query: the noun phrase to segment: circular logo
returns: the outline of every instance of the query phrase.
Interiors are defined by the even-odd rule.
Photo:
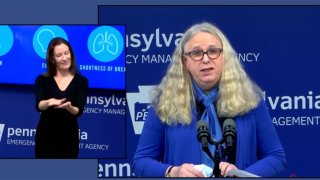
[[[13,34],[9,26],[5,25],[1,25],[0,28],[0,56],[4,55],[8,52],[9,52],[13,44]]]
[[[61,37],[67,40],[68,40],[67,34],[65,32],[61,27],[53,25],[44,25],[46,26],[41,26],[35,33],[33,37],[33,47],[38,55],[42,58],[45,59],[46,57],[46,52],[49,44],[52,38],[59,37]]]
[[[122,36],[120,32],[116,29],[112,27],[108,26],[102,26],[93,30],[89,36],[87,45],[89,51],[93,58],[94,58],[99,61],[104,62],[109,62],[115,60],[122,53],[124,45],[124,41]]]

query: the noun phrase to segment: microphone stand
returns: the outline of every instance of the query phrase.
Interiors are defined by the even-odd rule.
[[[221,176],[221,172],[219,166],[219,165],[221,161],[219,150],[219,145],[223,143],[223,139],[221,139],[221,140],[217,142],[211,139],[210,140],[209,144],[215,145],[215,148],[214,157],[213,159],[211,155],[211,159],[213,160],[214,164],[214,168],[212,173],[212,177],[214,175],[215,177],[219,177]]]

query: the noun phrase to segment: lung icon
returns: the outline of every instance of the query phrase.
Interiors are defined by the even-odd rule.
[[[113,55],[116,55],[118,51],[119,47],[119,44],[117,39],[115,35],[113,34],[108,34],[108,32],[105,32],[105,34],[99,33],[96,37],[93,42],[93,50],[94,54],[98,54],[104,52],[102,51],[106,51]]]
[[[104,62],[109,62],[117,59],[122,53],[124,49],[124,40],[122,35],[118,30],[113,27],[109,26],[102,26],[93,30],[90,35],[88,39],[88,48],[90,53],[93,58],[99,61]]]

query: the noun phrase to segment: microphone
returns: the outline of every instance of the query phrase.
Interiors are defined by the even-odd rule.
[[[211,137],[209,131],[208,124],[203,120],[199,120],[197,123],[196,128],[197,126],[197,138],[200,143],[201,143],[203,151],[213,160],[213,157],[209,149],[208,143],[211,143]]]
[[[232,119],[226,119],[223,124],[223,135],[226,147],[226,151],[229,152],[231,151],[234,144],[235,138],[237,133],[236,132],[236,128],[235,121]]]
[[[200,143],[201,143],[203,148],[206,147],[208,147],[208,143],[210,143],[210,139],[211,139],[208,126],[206,122],[207,121],[201,120],[200,119],[197,123],[197,138]]]

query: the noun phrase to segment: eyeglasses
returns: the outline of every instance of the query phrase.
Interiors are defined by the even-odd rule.
[[[223,50],[222,48],[211,48],[206,51],[200,50],[195,50],[188,52],[187,52],[183,55],[189,56],[192,60],[197,61],[199,61],[203,59],[205,53],[206,55],[207,53],[208,58],[212,60],[218,58]]]

